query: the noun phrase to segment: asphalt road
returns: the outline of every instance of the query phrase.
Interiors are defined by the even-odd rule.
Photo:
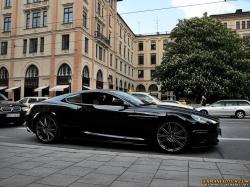
[[[187,153],[176,156],[186,156],[196,157],[217,158],[227,159],[246,160],[250,160],[250,118],[242,119],[241,120],[230,118],[223,118],[221,119],[222,136],[218,145],[212,148],[194,148]],[[59,144],[47,145],[50,146],[61,147],[77,149],[85,149],[100,150],[120,152],[129,152],[147,154],[156,154],[157,152],[147,145],[143,144],[138,144],[125,142],[105,141],[90,139],[66,139]],[[0,142],[5,142],[22,144],[37,145],[45,145],[38,142],[34,134],[27,132],[25,127],[9,126],[0,126]]]

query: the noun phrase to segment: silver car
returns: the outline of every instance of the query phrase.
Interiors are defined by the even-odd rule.
[[[250,115],[250,102],[246,100],[220,100],[210,105],[198,108],[196,109],[199,111],[205,114],[213,115],[214,116],[234,116],[237,118],[241,119],[245,117]]]

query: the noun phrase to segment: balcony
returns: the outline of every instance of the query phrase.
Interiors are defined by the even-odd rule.
[[[98,42],[105,46],[106,47],[110,47],[110,40],[101,33],[98,31],[95,32],[95,37],[97,41]]]
[[[49,5],[49,0],[43,0],[45,1],[32,2],[25,4],[24,5],[24,10],[27,11],[35,9],[40,9],[47,8]]]

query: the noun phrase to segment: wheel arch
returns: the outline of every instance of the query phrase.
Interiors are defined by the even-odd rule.
[[[57,114],[55,112],[43,111],[41,112],[39,112],[34,115],[33,120],[33,129],[35,129],[35,127],[36,123],[40,116],[46,115],[50,115],[53,116],[57,121],[58,119],[57,118]]]

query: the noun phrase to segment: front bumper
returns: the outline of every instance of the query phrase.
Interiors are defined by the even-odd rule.
[[[12,113],[0,113],[0,124],[8,124],[12,123],[16,124],[20,124],[24,123],[25,119],[25,113],[21,112],[19,113],[15,113],[21,115],[18,117],[8,117],[8,114],[14,114]]]
[[[205,129],[195,130],[192,131],[191,145],[194,147],[210,146],[217,145],[219,141],[218,136],[220,135],[221,137],[222,133],[221,128],[220,129],[219,125],[218,123],[216,128]]]

